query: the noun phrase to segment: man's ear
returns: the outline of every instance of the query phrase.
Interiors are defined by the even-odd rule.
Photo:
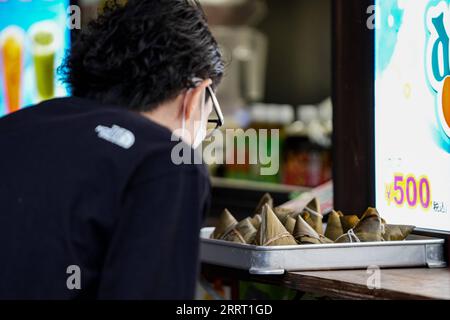
[[[195,108],[197,108],[200,106],[202,97],[205,90],[212,82],[212,80],[208,79],[203,81],[196,87],[188,90],[187,91],[184,100],[184,109],[186,120],[188,120],[191,118],[192,114],[195,110]]]

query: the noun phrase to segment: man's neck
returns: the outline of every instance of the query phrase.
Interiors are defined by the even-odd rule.
[[[177,99],[160,105],[153,110],[144,112],[140,112],[143,116],[160,125],[167,128],[172,132],[180,128],[181,124],[179,120],[178,113]]]

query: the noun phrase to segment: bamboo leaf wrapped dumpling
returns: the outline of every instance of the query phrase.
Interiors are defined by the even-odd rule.
[[[323,234],[323,217],[321,213],[321,209],[320,204],[317,198],[313,198],[307,205],[302,212],[301,215],[304,220],[319,234]]]
[[[317,198],[314,198],[306,205],[305,209],[313,211],[313,212],[321,214],[321,208],[319,200]]]
[[[324,236],[319,234],[299,215],[296,222],[293,234],[294,238],[301,244],[319,244],[332,243],[334,242]]]
[[[274,204],[274,203],[273,199],[269,193],[265,193],[260,200],[255,210],[254,214],[262,214],[262,210],[264,206],[264,205],[268,204],[271,209],[273,208]]]
[[[286,219],[296,213],[295,212],[294,210],[293,210],[280,207],[277,207],[273,209],[275,214],[282,224],[284,224],[286,223]]]
[[[339,213],[333,210],[329,215],[326,229],[325,236],[326,237],[333,241],[334,241],[344,234],[343,228],[342,226],[341,219],[342,213],[339,212]]]
[[[287,231],[291,234],[295,233],[294,232],[295,227],[296,223],[296,219],[290,216],[288,216],[285,221],[284,225]]]
[[[355,233],[362,242],[377,241],[383,241],[384,226],[383,225],[382,220],[378,212],[375,208],[368,208],[366,212],[365,212],[357,226],[353,229]]]
[[[256,228],[254,229],[259,229],[262,219],[260,214],[255,214],[251,219],[251,221],[253,225]]]
[[[414,226],[406,225],[396,225],[384,224],[385,232],[383,235],[383,239],[386,241],[402,241],[406,239],[412,232],[415,228]]]
[[[246,218],[238,223],[234,228],[223,237],[223,240],[232,242],[245,244],[249,244],[253,243],[257,232],[256,228],[252,225],[251,218]]]
[[[341,223],[343,230],[344,233],[347,233],[349,230],[354,228],[358,224],[360,220],[357,215],[343,215],[342,212],[338,211],[339,216],[340,214]]]
[[[261,225],[256,235],[255,244],[261,246],[275,246],[292,245],[296,245],[297,243],[293,237],[286,229],[276,216],[271,207],[266,203],[262,208],[262,220]]]
[[[368,208],[357,225],[353,229],[349,229],[353,232],[348,232],[339,238],[336,242],[339,243],[352,242],[355,237],[356,241],[367,242],[372,242],[383,241],[384,227],[380,216],[377,210],[373,208]]]
[[[237,221],[231,213],[226,209],[222,212],[222,213],[219,218],[219,221],[216,228],[211,236],[212,239],[221,239],[229,233],[238,223]]]

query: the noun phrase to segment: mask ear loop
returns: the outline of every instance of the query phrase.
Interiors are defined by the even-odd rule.
[[[183,111],[182,119],[181,136],[184,137],[185,137],[186,131],[186,95],[185,95],[183,103],[183,108],[182,113]],[[202,100],[203,100],[201,108],[201,117],[202,121],[204,120],[204,116],[203,115],[207,112],[204,112],[203,108],[205,107],[205,103],[204,101],[206,93],[205,91],[202,98]],[[192,80],[195,82],[200,82],[203,80],[200,78],[193,78]],[[193,89],[191,88],[186,91],[186,94],[190,93]]]
[[[201,113],[200,117],[200,121],[197,126],[195,124],[193,128],[198,127],[196,128],[197,130],[193,143],[194,148],[198,147],[201,144],[205,137],[207,131],[205,127],[206,117],[206,105],[205,101],[206,93],[206,88],[201,95],[200,113]]]
[[[206,89],[204,89],[201,98],[201,105],[200,110],[201,114],[200,121],[201,121],[200,125],[203,126],[206,120],[206,100],[205,102],[206,96]]]
[[[185,136],[186,130],[186,97],[187,93],[188,93],[193,89],[188,89],[184,98],[183,103],[182,118],[181,135],[184,139]]]
[[[206,108],[206,100],[205,102],[206,96],[206,87],[202,92],[200,109],[201,115],[200,120],[202,125],[205,120]],[[192,80],[197,83],[200,83],[204,80],[198,77],[194,77]],[[188,89],[191,90],[193,89]]]

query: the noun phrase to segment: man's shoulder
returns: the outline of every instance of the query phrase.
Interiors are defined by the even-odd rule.
[[[194,174],[202,178],[210,179],[206,166],[202,162],[199,154],[177,136],[172,134],[170,130],[156,123],[136,112],[129,111],[120,107],[100,104],[87,109],[93,110],[89,117],[94,121],[96,137],[102,143],[111,144],[126,152],[128,159],[133,158],[133,162],[140,167],[145,167],[155,175],[176,174]],[[73,105],[91,103],[87,100],[78,98],[69,98],[60,102],[69,103]],[[54,103],[60,103],[55,100]]]
[[[115,133],[119,135],[126,132],[119,129],[123,128],[129,131],[132,130],[147,140],[165,140],[170,142],[171,132],[166,128],[159,125],[137,112],[132,111],[120,106],[100,103],[92,100],[75,97],[69,97],[71,98],[56,99],[46,102],[49,108],[53,106],[59,110],[65,110],[63,111],[68,117],[72,113],[88,123],[99,123],[95,128],[95,132],[104,132]],[[108,127],[112,130],[107,131],[106,127]],[[63,107],[67,107],[66,111]]]
[[[178,174],[182,172],[194,172],[207,177],[207,171],[203,165],[199,164],[191,147],[185,144],[169,130],[159,125],[138,113],[127,110],[119,106],[107,105],[83,98],[70,97],[53,99],[21,110],[4,118],[0,119],[0,132],[14,132],[17,139],[33,140],[44,139],[49,143],[60,146],[56,150],[68,153],[82,153],[88,158],[106,160],[125,171],[136,170],[140,167],[145,167],[146,172],[156,175],[165,173]]]
[[[29,122],[30,126],[39,126],[60,131],[60,134],[64,135],[64,131],[72,135],[76,129],[78,136],[96,141],[101,144],[113,145],[122,149],[131,150],[139,147],[143,148],[148,147],[170,148],[173,144],[171,131],[153,122],[149,119],[136,112],[128,110],[120,106],[104,104],[88,99],[76,97],[69,97],[65,98],[58,98],[46,101],[19,111],[7,117],[5,122],[10,125]]]

